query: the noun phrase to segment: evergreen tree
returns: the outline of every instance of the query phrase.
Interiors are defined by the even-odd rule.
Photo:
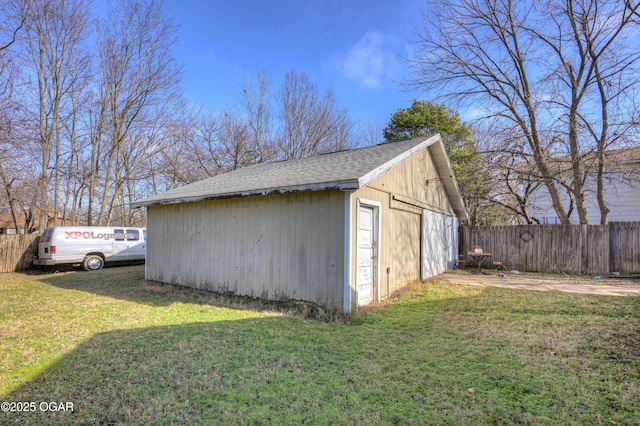
[[[476,142],[471,138],[471,131],[460,119],[458,112],[443,105],[437,105],[429,102],[415,100],[410,108],[402,108],[392,114],[389,124],[383,131],[384,138],[389,142],[393,142],[439,134],[441,135],[457,181],[463,197],[469,211],[470,225],[486,222],[482,217],[480,206],[485,203],[481,201],[488,191],[481,157],[476,146]]]

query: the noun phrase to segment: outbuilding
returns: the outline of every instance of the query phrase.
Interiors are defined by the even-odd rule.
[[[420,138],[298,159],[248,166],[137,201],[133,207],[147,207],[148,238],[145,279],[227,293],[276,300],[300,300],[312,302],[332,311],[350,312],[361,306],[386,298],[395,290],[413,281],[438,275],[454,265],[457,254],[458,223],[468,217],[440,135],[427,138]]]

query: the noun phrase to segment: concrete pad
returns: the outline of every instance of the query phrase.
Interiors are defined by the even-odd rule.
[[[640,282],[635,280],[624,285],[614,285],[608,280],[594,284],[583,284],[584,279],[578,280],[569,278],[560,280],[538,277],[533,272],[525,275],[507,273],[498,273],[494,271],[479,273],[472,273],[467,271],[455,270],[440,275],[434,278],[445,282],[457,284],[486,286],[537,291],[558,291],[568,293],[590,294],[608,296],[640,296]]]

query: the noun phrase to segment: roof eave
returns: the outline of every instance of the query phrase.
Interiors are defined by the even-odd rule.
[[[288,193],[337,189],[343,191],[355,190],[360,188],[359,182],[355,180],[317,183],[312,184],[283,187],[257,189],[253,190],[211,195],[204,195],[188,197],[167,198],[155,199],[145,201],[144,199],[130,204],[132,208],[138,208],[159,205],[164,205],[204,201],[255,196],[276,195]]]
[[[448,156],[445,149],[444,144],[439,134],[435,136],[438,138],[431,144],[430,149],[433,148],[438,147],[438,149],[432,149],[430,153],[435,157],[439,175],[448,178],[443,180],[445,190],[451,203],[452,207],[460,221],[464,221],[468,220],[468,213],[460,190],[458,185]]]
[[[453,208],[457,216],[460,221],[466,221],[469,219],[468,212],[462,198],[462,196],[456,181],[450,178],[447,182],[444,183],[446,189],[448,193],[452,193],[457,194],[457,197],[449,197],[451,198]]]

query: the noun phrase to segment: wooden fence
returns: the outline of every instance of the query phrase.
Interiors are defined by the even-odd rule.
[[[25,235],[8,235],[0,234],[0,273],[18,271],[30,269],[33,265],[32,263],[37,254],[39,235],[33,235],[29,234]]]
[[[562,272],[569,274],[608,274],[615,271],[622,273],[640,273],[640,222],[613,222],[608,225],[531,225],[484,227],[460,227],[460,253],[464,254],[476,244],[493,254],[493,259],[502,261],[509,270],[514,269],[523,271]],[[32,262],[36,255],[39,235],[0,235],[0,272],[8,272],[26,270],[32,267]]]
[[[609,224],[610,250],[610,271],[619,271],[625,273],[640,273],[640,222],[613,222]]]
[[[460,234],[460,253],[464,254],[477,244],[485,251],[493,253],[493,259],[502,261],[509,270],[548,272],[561,272],[569,274],[584,274],[601,275],[617,271],[621,273],[640,273],[640,222],[618,222],[607,225],[536,225],[477,227],[462,227]]]

